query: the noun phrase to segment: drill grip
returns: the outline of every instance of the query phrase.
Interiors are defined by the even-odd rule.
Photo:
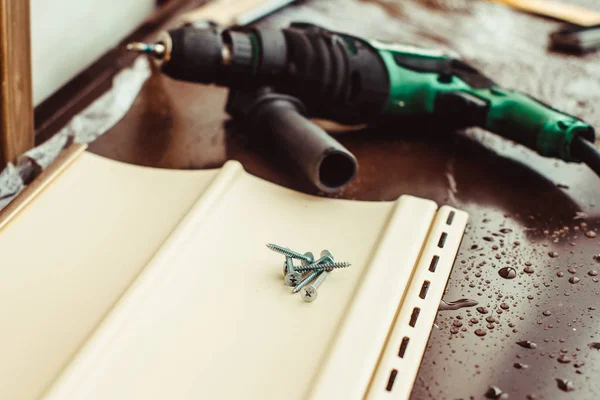
[[[571,148],[574,139],[580,136],[589,141],[594,141],[595,137],[594,129],[588,124],[572,116],[557,110],[521,92],[507,89],[492,88],[485,92],[490,105],[486,120],[483,128],[529,147],[543,156],[559,158],[565,161],[578,161],[572,154]]]
[[[246,124],[249,132],[260,132],[271,145],[293,163],[300,172],[318,189],[327,193],[337,192],[344,187],[354,178],[357,168],[357,161],[353,154],[318,126],[306,118],[303,114],[304,107],[300,101],[293,97],[274,93],[270,88],[262,88],[258,90],[231,91],[227,106],[227,110],[232,116]]]

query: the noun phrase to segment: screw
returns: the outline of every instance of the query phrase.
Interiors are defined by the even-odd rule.
[[[270,243],[266,245],[266,246],[273,251],[293,258],[303,260],[311,263],[314,261],[313,258],[308,256],[304,254],[301,254],[291,250],[275,244],[270,244]]]
[[[306,260],[302,260],[301,262],[301,265],[304,266],[309,264],[313,262],[314,262],[314,256],[312,252],[307,252],[303,254],[310,259],[310,261]]]
[[[301,278],[301,273],[297,272],[295,267],[293,263],[293,258],[286,255],[286,261],[284,264],[284,282],[289,286],[295,286]],[[314,258],[313,254],[311,252],[307,252],[303,254],[312,261],[308,261],[302,260],[302,265],[307,265],[311,263]]]
[[[347,262],[332,262],[334,263],[315,264],[317,265],[311,264],[295,268],[295,271],[300,272],[312,271],[317,270],[325,270],[330,271],[333,269],[346,268],[352,265]]]
[[[329,272],[325,270],[321,270],[318,275],[311,284],[306,285],[303,289],[301,295],[304,301],[308,302],[312,302],[316,299],[318,294],[317,289],[325,279]]]
[[[327,263],[325,262],[332,263],[334,262],[334,258],[332,253],[328,250],[327,251],[326,249],[321,251],[320,256],[321,256],[320,260],[323,260],[320,262]]]
[[[283,271],[284,277],[288,272],[288,262],[290,262],[291,261],[293,265],[293,259],[291,257],[287,256],[284,258],[286,258],[283,264]]]
[[[288,256],[286,256],[286,260],[283,264],[283,272],[284,276],[288,273],[289,269],[288,266],[288,262],[291,263],[293,269],[296,269],[293,265],[293,258]],[[303,254],[305,255],[305,256],[310,258],[311,262],[303,260],[301,261],[301,265],[304,266],[310,264],[314,258],[313,253],[311,252],[307,252]]]
[[[294,266],[292,257],[286,256],[286,261],[284,265],[284,269],[285,273],[284,280],[285,284],[289,286],[295,286],[301,278],[301,273],[296,271]]]
[[[323,250],[322,252],[321,250],[321,256],[318,260],[314,261],[307,265],[305,265],[301,267],[305,270],[312,270],[319,266],[321,264],[330,264],[334,263],[334,259],[332,253],[327,250]]]
[[[313,271],[304,277],[295,287],[292,292],[292,293],[296,293],[300,291],[303,287],[309,284],[321,271],[317,270]]]

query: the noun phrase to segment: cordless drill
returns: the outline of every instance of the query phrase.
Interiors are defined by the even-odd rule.
[[[294,23],[287,29],[251,28],[222,29],[211,23],[202,28],[186,27],[164,32],[155,44],[133,43],[127,47],[131,50],[149,54],[158,62],[163,73],[177,80],[225,86],[231,89],[226,110],[235,118],[246,119],[256,128],[273,133],[272,138],[295,157],[295,161],[320,189],[331,192],[342,188],[355,174],[356,162],[353,156],[333,139],[324,136],[305,116],[329,120],[348,125],[377,123],[382,120],[402,122],[405,117],[435,118],[457,128],[477,126],[526,146],[546,157],[554,157],[569,162],[585,161],[598,173],[600,166],[598,153],[594,147],[595,133],[593,127],[577,118],[557,110],[519,91],[502,88],[474,68],[457,57],[440,51],[374,40],[368,40],[304,23]]]

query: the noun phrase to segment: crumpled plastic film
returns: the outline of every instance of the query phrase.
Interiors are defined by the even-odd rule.
[[[10,162],[5,169],[0,173],[0,210],[6,206],[25,186],[24,185],[21,177],[17,168]]]
[[[115,76],[111,89],[96,100],[79,114],[72,118],[67,125],[50,139],[39,146],[30,150],[19,157],[16,166],[10,163],[0,174],[0,211],[26,186],[23,179],[26,171],[31,170],[31,163],[35,164],[38,168],[45,169],[55,160],[63,149],[73,142],[80,143],[90,143],[113,127],[128,112],[146,80],[150,77],[151,70],[147,57],[139,57],[130,68],[125,69]]]

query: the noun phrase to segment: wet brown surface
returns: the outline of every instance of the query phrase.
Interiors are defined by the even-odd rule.
[[[600,234],[596,236],[600,214],[600,179],[584,167],[546,159],[524,149],[478,130],[458,134],[407,124],[390,128],[339,134],[339,139],[357,156],[360,166],[357,180],[338,197],[367,200],[392,200],[405,193],[428,198],[469,211],[471,219],[445,295],[448,302],[464,298],[476,300],[479,306],[439,312],[412,395],[413,399],[483,398],[491,384],[518,400],[530,395],[540,399],[570,398],[587,399],[600,398],[600,351],[588,345],[600,341],[600,283],[592,271],[600,269],[594,255],[600,253]],[[547,34],[558,27],[559,23],[518,13],[500,5],[486,2],[473,2],[469,12],[453,12],[430,9],[415,0],[370,2],[337,0],[333,1],[308,1],[276,14],[260,24],[283,26],[294,20],[303,20],[359,35],[457,50],[501,84],[524,90],[557,107],[586,119],[600,129],[600,55],[594,54],[579,58],[547,52]],[[224,128],[225,89],[184,84],[156,75],[147,82],[130,113],[118,125],[89,147],[92,152],[125,162],[165,168],[205,168],[219,166],[227,159],[239,159],[249,172],[283,185],[311,193],[311,189],[290,173],[282,159],[252,146],[239,127]],[[515,268],[516,276],[509,280],[498,275],[502,267]],[[566,393],[557,379],[571,381],[575,391]],[[535,349],[518,346],[520,340],[536,343]],[[577,3],[600,9],[593,0],[581,0]]]

